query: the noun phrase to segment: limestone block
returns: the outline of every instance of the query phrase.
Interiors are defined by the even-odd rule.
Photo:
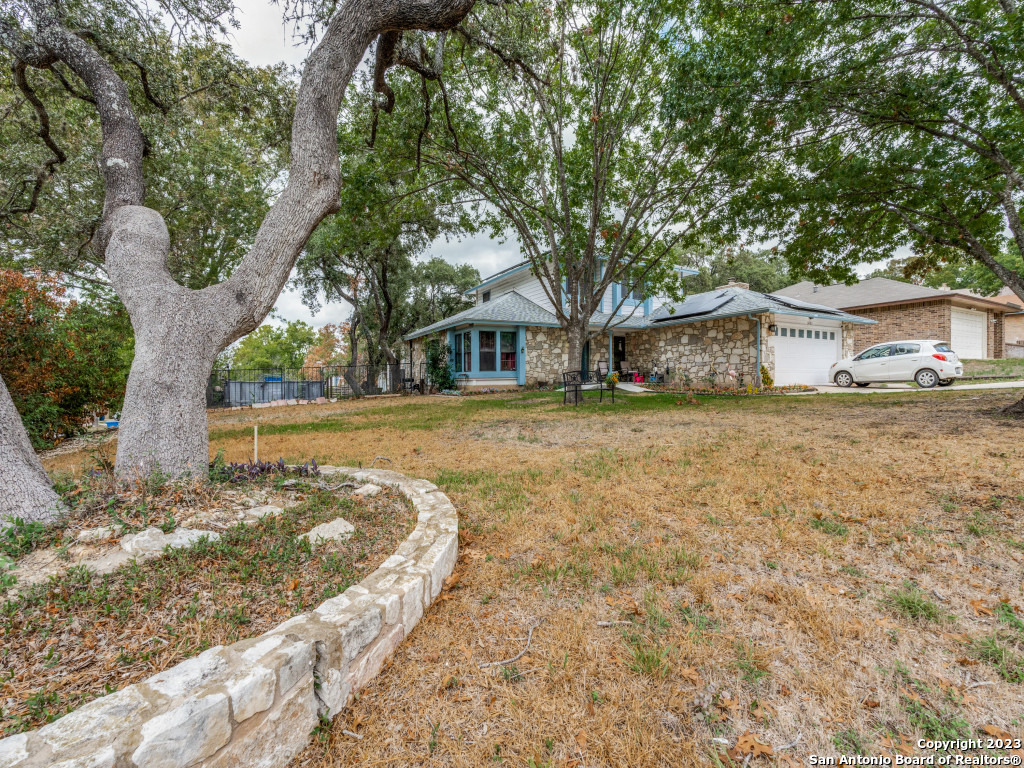
[[[232,718],[239,723],[269,708],[274,700],[277,678],[271,669],[256,665],[236,674],[225,683],[231,705]]]
[[[302,535],[298,538],[309,540],[314,548],[318,545],[332,541],[338,541],[347,539],[354,533],[355,529],[353,525],[340,517],[319,525]]]
[[[120,542],[122,549],[131,555],[144,557],[161,555],[166,547],[176,548],[189,547],[204,536],[215,542],[221,537],[217,532],[179,528],[168,534],[163,533],[159,528],[151,527],[139,533],[123,537]]]
[[[90,544],[104,541],[117,535],[111,526],[103,526],[102,527],[82,529],[76,536],[77,543]]]
[[[84,752],[103,746],[116,746],[124,742],[152,711],[152,705],[135,686],[131,686],[88,703],[38,731],[39,736],[58,756]]]
[[[193,658],[188,659],[147,679],[141,684],[152,690],[170,697],[179,697],[193,692],[224,674],[229,670],[229,661],[222,655],[223,646],[216,646]]]
[[[141,768],[182,768],[212,755],[229,741],[231,734],[228,699],[226,695],[218,693],[196,698],[190,698],[177,707],[146,722],[142,728],[142,741],[132,755],[132,760]]]
[[[50,768],[114,768],[116,757],[113,747],[107,747],[91,755],[61,761],[50,765]]]
[[[381,634],[350,667],[349,676],[349,682],[350,690],[354,693],[365,687],[380,671],[386,659],[392,655],[404,638],[405,634],[404,628],[400,625],[394,625]]]
[[[381,486],[371,483],[366,483],[353,491],[353,495],[358,496],[370,497],[378,495],[382,490]]]
[[[28,758],[29,754],[27,748],[28,736],[23,733],[0,740],[0,768],[12,768]]]
[[[243,511],[248,521],[254,522],[269,516],[277,516],[283,512],[283,508],[273,505],[259,505]]]
[[[247,722],[244,726],[237,729],[230,744],[201,764],[202,768],[276,768],[287,765],[306,746],[310,733],[317,723],[317,713],[312,674],[307,674],[283,699],[268,712]]]

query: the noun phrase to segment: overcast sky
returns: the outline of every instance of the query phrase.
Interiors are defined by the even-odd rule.
[[[300,68],[308,51],[307,46],[294,46],[290,31],[282,23],[281,8],[272,4],[267,0],[238,0],[240,29],[233,31],[229,39],[238,55],[257,65],[268,65],[282,61]],[[501,244],[483,234],[460,241],[447,242],[441,237],[422,257],[428,259],[436,255],[452,263],[471,263],[484,276],[497,272],[521,260],[518,244],[514,237]],[[286,289],[278,299],[275,315],[281,320],[303,320],[315,326],[344,321],[350,313],[349,305],[344,302],[333,302],[325,306],[315,315],[302,304],[300,292]]]
[[[242,28],[233,31],[229,39],[238,55],[257,65],[268,65],[282,61],[299,68],[308,52],[307,46],[295,46],[289,30],[282,23],[281,8],[266,0],[238,0],[238,17]],[[447,243],[442,237],[422,256],[428,259],[436,255],[452,263],[471,263],[485,277],[523,260],[515,237],[510,237],[503,243],[491,239],[485,234]],[[351,311],[346,302],[333,302],[322,307],[316,316],[302,304],[300,292],[286,288],[277,302],[274,322],[303,320],[315,326],[344,321]],[[862,265],[858,272],[863,275],[874,269],[877,265]]]

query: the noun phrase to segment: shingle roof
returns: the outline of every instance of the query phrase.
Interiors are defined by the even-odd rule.
[[[649,317],[633,316],[614,319],[608,326],[614,329],[637,329],[710,320],[717,318],[766,313],[786,314],[864,324],[876,322],[826,306],[734,287],[730,287],[691,296],[672,306],[661,305]],[[555,314],[513,291],[405,335],[408,340],[469,323],[491,323],[507,325],[546,326],[558,327],[559,323]],[[591,327],[603,327],[611,316],[607,313],[595,313],[591,319]]]
[[[717,318],[768,313],[795,315],[821,319],[830,319],[862,324],[867,324],[875,322],[822,304],[804,302],[775,294],[767,294],[735,287],[728,287],[689,296],[682,302],[672,305],[664,305],[655,310],[648,319],[647,326],[670,325],[712,320]]]
[[[416,330],[406,335],[403,339],[408,340],[459,325],[469,323],[484,322],[515,325],[558,325],[558,320],[554,314],[512,290],[492,300],[477,305],[428,326]]]
[[[776,295],[810,301],[842,308],[849,308],[947,298],[959,298],[991,304],[992,299],[986,299],[968,291],[956,291],[936,289],[881,277],[873,277],[852,285],[836,284],[825,286],[817,286],[809,281],[804,281],[777,291]]]

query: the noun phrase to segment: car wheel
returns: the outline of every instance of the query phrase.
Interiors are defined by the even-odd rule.
[[[840,387],[847,388],[851,386],[854,382],[852,375],[849,372],[841,371],[835,375],[834,380],[835,384]]]
[[[952,385],[956,379],[950,379],[940,380],[937,385],[941,387],[946,387]]]
[[[870,383],[871,382],[858,382],[857,381],[856,386],[863,388],[868,387]]]
[[[915,382],[922,388],[926,389],[935,387],[939,382],[938,375],[932,369],[921,369],[915,376]]]

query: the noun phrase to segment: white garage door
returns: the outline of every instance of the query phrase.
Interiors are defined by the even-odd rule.
[[[987,358],[987,314],[983,312],[952,308],[950,345],[955,353],[962,359],[982,359]]]
[[[841,347],[841,326],[807,325],[805,320],[792,321],[779,320],[777,333],[768,339],[775,352],[775,383],[779,385],[802,384],[812,385],[827,383],[830,366],[839,359]]]

